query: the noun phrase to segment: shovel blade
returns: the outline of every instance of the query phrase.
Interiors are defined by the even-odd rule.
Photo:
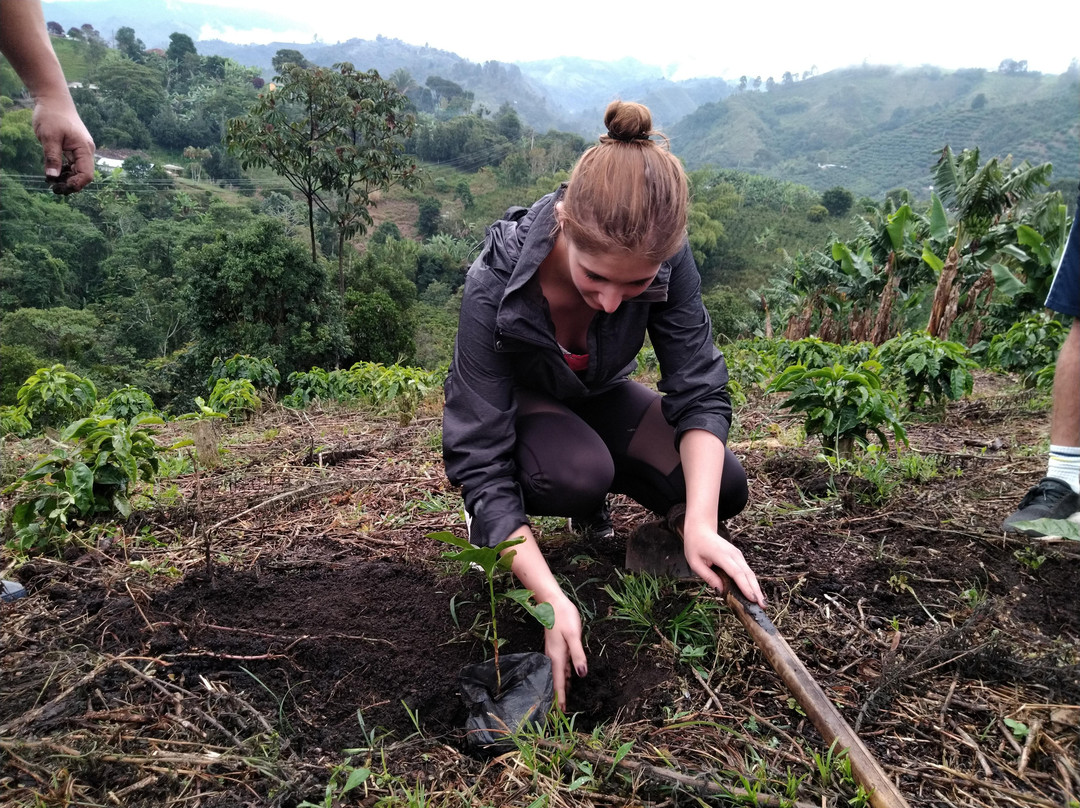
[[[664,519],[642,524],[629,537],[626,545],[625,568],[631,572],[644,572],[658,577],[666,576],[678,579],[692,579],[697,577],[689,568],[684,554],[682,539],[676,532],[670,529]]]

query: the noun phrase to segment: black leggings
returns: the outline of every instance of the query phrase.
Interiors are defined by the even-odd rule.
[[[664,516],[673,505],[686,502],[686,488],[681,461],[674,444],[674,431],[661,414],[661,396],[643,385],[627,381],[604,393],[569,405],[523,388],[517,391],[516,456],[519,483],[523,491],[527,513],[584,518],[597,512],[609,492],[625,494],[655,513]],[[725,520],[739,513],[748,501],[748,486],[745,471],[733,453],[726,446],[719,497],[718,519]]]

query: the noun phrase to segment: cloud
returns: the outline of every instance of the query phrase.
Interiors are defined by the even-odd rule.
[[[272,42],[295,43],[311,42],[312,36],[311,32],[300,29],[274,29],[264,28],[238,29],[228,26],[218,28],[205,23],[200,29],[198,36],[198,40],[209,40],[216,39],[239,44],[267,44]]]

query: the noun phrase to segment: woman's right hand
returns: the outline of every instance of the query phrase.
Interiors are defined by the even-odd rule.
[[[550,603],[554,612],[554,628],[545,631],[545,653],[552,663],[553,683],[560,709],[566,711],[566,694],[572,666],[579,677],[587,674],[587,663],[582,641],[582,623],[577,607],[565,594],[545,561],[530,527],[526,524],[511,534],[511,538],[521,537],[524,541],[508,551],[513,552],[512,569],[519,582],[525,587],[531,590],[537,603]]]
[[[587,663],[582,641],[582,624],[578,609],[562,591],[548,601],[554,609],[554,628],[545,631],[545,653],[551,661],[554,687],[560,711],[566,711],[566,695],[570,678],[571,666],[578,676],[583,678],[587,673]]]

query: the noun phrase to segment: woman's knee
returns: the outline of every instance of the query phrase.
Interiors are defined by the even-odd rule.
[[[577,425],[560,415],[550,413],[536,413],[519,419],[516,451],[520,484],[523,490],[528,512],[540,515],[582,516],[596,510],[610,489],[614,476],[614,462],[602,440],[578,419]]]

